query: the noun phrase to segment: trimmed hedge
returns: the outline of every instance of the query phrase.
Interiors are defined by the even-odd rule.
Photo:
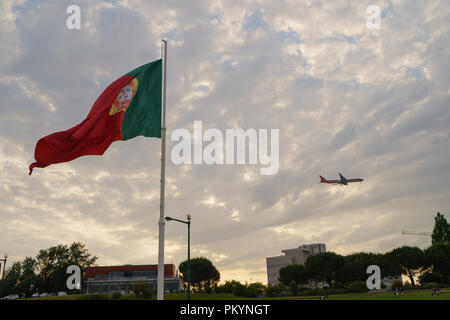
[[[79,300],[109,300],[110,298],[111,297],[107,294],[83,294],[85,295],[80,295]]]

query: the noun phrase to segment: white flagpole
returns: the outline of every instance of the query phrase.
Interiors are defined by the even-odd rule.
[[[164,205],[165,191],[165,166],[166,144],[166,83],[167,49],[167,40],[162,40],[162,59],[163,64],[162,77],[162,116],[161,139],[161,169],[160,192],[160,208],[159,231],[159,243],[158,262],[157,285],[157,300],[164,300],[164,249],[165,227]]]

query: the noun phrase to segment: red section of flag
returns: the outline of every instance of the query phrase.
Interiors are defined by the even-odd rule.
[[[38,167],[42,168],[52,164],[70,161],[84,155],[102,155],[114,140],[123,140],[121,127],[124,115],[123,111],[110,116],[109,114],[111,107],[118,96],[122,87],[126,85],[134,76],[123,76],[108,86],[98,98],[92,107],[87,117],[83,122],[68,130],[54,133],[40,139],[37,143],[35,151],[35,162],[29,166],[29,174],[31,175],[33,168]]]

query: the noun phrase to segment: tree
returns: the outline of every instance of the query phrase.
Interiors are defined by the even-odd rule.
[[[36,274],[36,267],[37,263],[35,259],[27,256],[21,264],[21,273],[19,278],[19,282],[16,288],[17,292],[24,294],[26,297],[30,297],[34,293],[37,288],[36,286],[38,281],[38,278]]]
[[[68,276],[66,272],[68,265],[75,265],[79,266],[82,272],[88,266],[94,264],[97,259],[97,256],[92,256],[83,244],[79,242],[73,242],[70,246],[62,245],[51,247],[45,250],[40,250],[36,258],[27,257],[21,262],[15,262],[7,271],[4,279],[0,281],[0,294],[3,296],[13,293],[24,295],[28,297],[39,290],[39,292],[48,292],[63,291],[67,290],[66,281]]]
[[[390,257],[389,252],[388,252],[384,254],[381,254],[381,261],[379,266],[381,270],[382,277],[397,277],[401,275],[401,270],[398,266],[394,261],[392,261]]]
[[[243,284],[236,280],[226,280],[224,284],[217,286],[216,287],[216,292],[221,293],[233,293],[235,290],[235,288]]]
[[[382,277],[392,276],[396,276],[400,274],[400,270],[391,264],[389,259],[386,258],[385,254],[377,253],[363,252],[359,252],[348,255],[344,257],[345,261],[342,273],[342,282],[345,284],[349,284],[353,282],[365,282],[368,276],[367,271],[367,267],[371,265],[376,265],[380,267],[382,273]]]
[[[0,281],[0,295],[3,296],[15,293],[15,294],[22,295],[27,297],[31,296],[35,287],[37,281],[37,277],[35,271],[36,261],[32,258],[26,257],[23,262],[15,262],[8,270],[5,275],[5,279]]]
[[[212,263],[211,261],[206,258],[202,257],[192,258],[190,262],[191,264],[191,276],[190,278],[192,286],[200,291],[203,290],[210,290],[212,286],[217,284],[220,279],[220,273]],[[184,282],[188,282],[187,281],[188,260],[182,262],[179,266],[179,270]]]
[[[443,282],[447,282],[450,283],[450,243],[445,243],[441,242],[434,244],[425,250],[426,256],[432,267],[432,273],[439,279]]]
[[[91,255],[82,242],[73,242],[70,246],[64,245],[58,245],[44,250],[40,250],[36,258],[37,269],[39,273],[38,278],[37,285],[40,291],[51,291],[51,292],[67,290],[66,284],[67,276],[66,271],[68,266],[72,265],[76,265],[80,267],[82,274],[86,267],[90,266],[95,263],[97,257]]]
[[[295,294],[298,290],[298,288],[308,283],[309,277],[305,265],[293,264],[287,266],[280,269],[279,274],[279,281],[285,285],[290,286],[291,290]]]
[[[342,277],[341,282],[345,284],[349,284],[355,282],[359,282],[363,281],[365,282],[368,276],[367,273],[367,267],[371,265],[377,265],[381,267],[383,263],[383,254],[368,253],[364,252],[359,252],[348,255],[344,257],[344,266],[342,271],[340,275]]]
[[[418,275],[419,273],[427,267],[428,263],[425,254],[421,249],[417,247],[403,246],[404,247],[397,248],[386,254],[387,255],[393,266],[403,274],[405,274],[409,278],[412,285],[415,286],[414,276]]]
[[[318,282],[325,281],[331,288],[333,284],[337,285],[342,283],[342,270],[345,262],[344,257],[333,252],[326,252],[324,253],[320,253],[310,256],[305,263],[306,271],[311,278],[312,279]]]
[[[254,298],[258,296],[264,292],[266,288],[266,286],[259,282],[254,282],[256,283],[247,284],[244,286],[243,291],[240,295],[246,297],[252,297]]]
[[[437,216],[433,219],[435,219],[435,223],[434,228],[432,234],[432,244],[441,243],[450,243],[450,226],[444,216],[437,212]]]
[[[5,296],[14,293],[21,293],[17,290],[20,282],[21,274],[21,266],[20,262],[14,262],[11,267],[6,271],[5,276],[1,281],[0,284],[0,288],[1,296]]]

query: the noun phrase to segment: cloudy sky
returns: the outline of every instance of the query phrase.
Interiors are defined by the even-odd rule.
[[[160,38],[168,38],[167,122],[169,138],[173,129],[184,128],[192,132],[194,120],[202,120],[204,128],[280,129],[280,171],[272,176],[259,175],[260,165],[175,165],[168,160],[166,171],[166,214],[178,218],[192,214],[192,256],[206,256],[219,268],[223,279],[267,282],[265,257],[279,255],[281,250],[315,242],[325,243],[328,250],[343,254],[359,251],[385,252],[400,245],[429,246],[430,238],[421,236],[402,236],[401,230],[431,231],[437,210],[450,218],[450,172],[449,25],[450,7],[448,1],[382,0],[343,1],[339,0],[234,1],[230,0],[194,1],[155,1],[133,0],[101,1],[74,1],[0,0],[0,255],[7,252],[11,262],[36,255],[39,249],[81,240],[97,257],[100,265],[157,263],[159,201],[160,139],[139,137],[125,142],[114,142],[103,156],[89,156],[41,169],[28,176],[28,165],[34,161],[34,148],[38,139],[50,133],[70,128],[84,119],[98,96],[109,83],[136,67],[160,57]],[[186,227],[177,223],[166,223],[166,263],[178,264],[186,258]],[[338,171],[349,177],[362,177],[365,182],[342,187],[319,184],[319,174],[331,179],[337,179]],[[70,30],[66,28],[67,8],[71,3],[81,7],[81,30]],[[381,12],[380,29],[367,29],[367,7],[378,5]],[[168,140],[168,156],[175,143]]]

